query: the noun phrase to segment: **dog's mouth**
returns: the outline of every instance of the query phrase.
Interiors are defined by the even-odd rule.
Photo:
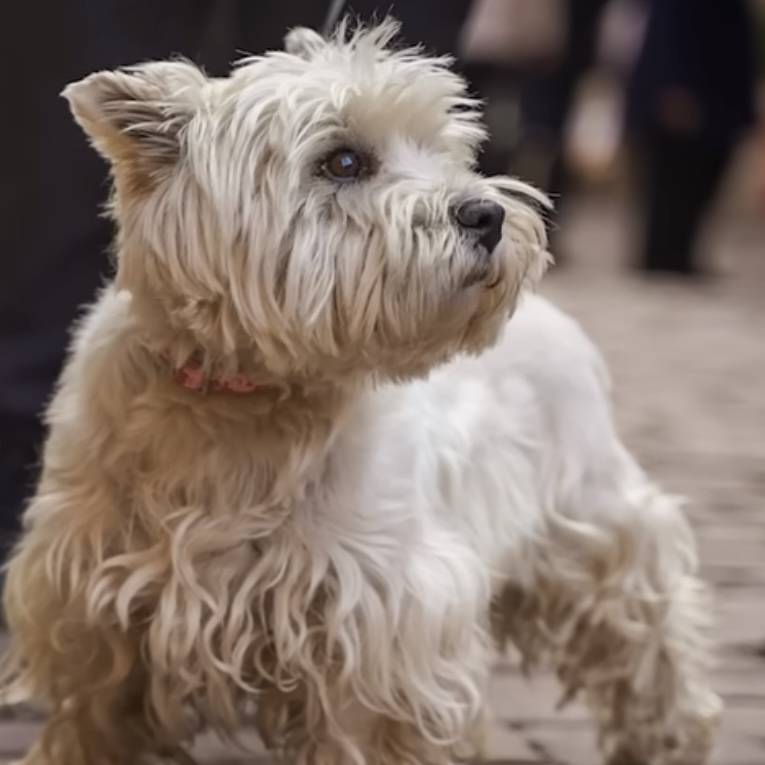
[[[473,270],[466,276],[462,283],[462,287],[466,289],[485,281],[488,277],[488,271],[484,269],[480,271]]]
[[[468,274],[463,281],[462,285],[464,289],[480,284],[487,290],[491,290],[497,287],[502,281],[502,274],[501,269],[496,261],[472,269]]]

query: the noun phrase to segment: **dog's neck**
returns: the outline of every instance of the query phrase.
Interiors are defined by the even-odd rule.
[[[179,454],[188,452],[188,442],[209,443],[209,455],[216,465],[225,464],[233,471],[241,470],[250,476],[248,506],[268,508],[264,518],[274,521],[273,511],[287,511],[324,474],[338,435],[342,433],[358,393],[327,381],[283,381],[269,376],[246,378],[246,389],[240,388],[236,378],[205,374],[195,367],[179,372],[167,357],[144,347],[125,361],[154,371],[138,383],[133,395],[142,396],[149,394],[170,425],[159,439],[153,428],[146,430],[143,446],[148,452],[147,460],[155,466],[176,464]],[[191,449],[203,463],[205,458],[201,450]],[[192,375],[190,380],[179,381],[179,373]],[[222,487],[210,485],[210,492],[215,495]],[[207,469],[199,467],[200,476]]]
[[[259,360],[260,355],[255,347],[247,347],[244,336],[241,348],[222,352],[218,346],[207,347],[197,334],[176,324],[170,317],[168,307],[151,291],[143,289],[132,289],[117,279],[116,286],[127,290],[131,295],[131,309],[132,321],[141,344],[161,364],[161,373],[173,382],[177,388],[203,397],[222,394],[234,397],[273,399],[276,392],[281,399],[290,398],[290,393],[300,387],[318,388],[315,380],[286,379],[271,372]]]
[[[213,438],[220,447],[245,443],[252,459],[256,460],[263,473],[283,483],[291,473],[294,486],[301,480],[297,474],[307,475],[321,469],[320,464],[331,449],[335,435],[343,429],[345,414],[371,382],[363,376],[355,380],[278,375],[259,363],[257,350],[244,348],[235,353],[221,354],[203,347],[199,339],[190,332],[174,328],[156,301],[131,298],[132,334],[138,344],[139,367],[153,370],[152,379],[144,382],[165,402],[164,409],[184,421],[184,428],[176,428],[180,434],[198,432],[203,439]]]
[[[262,391],[263,383],[258,381],[257,377],[252,374],[237,373],[228,375],[222,374],[206,374],[204,363],[197,358],[193,358],[173,370],[173,378],[179,386],[195,393],[203,394],[209,392],[242,395],[256,394]]]

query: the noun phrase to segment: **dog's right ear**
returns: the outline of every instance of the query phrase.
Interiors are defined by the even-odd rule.
[[[112,163],[117,174],[125,164],[133,171],[153,176],[177,161],[180,149],[179,135],[198,107],[200,90],[208,79],[196,66],[184,61],[149,63],[121,70],[98,72],[67,86],[61,94],[68,100],[73,114],[99,152]]]

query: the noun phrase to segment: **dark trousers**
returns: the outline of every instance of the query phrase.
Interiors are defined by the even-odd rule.
[[[640,173],[646,214],[645,237],[640,265],[645,270],[691,274],[699,270],[697,241],[703,220],[720,187],[732,153],[732,144],[711,142],[695,136],[679,135],[656,130],[643,138]]]

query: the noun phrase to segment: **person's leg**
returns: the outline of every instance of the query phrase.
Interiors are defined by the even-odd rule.
[[[646,226],[645,241],[640,266],[647,271],[663,271],[681,274],[693,274],[699,272],[698,239],[704,217],[714,199],[724,177],[731,153],[731,146],[711,144],[690,136],[680,136],[664,132],[656,132],[645,140],[645,166]]]

